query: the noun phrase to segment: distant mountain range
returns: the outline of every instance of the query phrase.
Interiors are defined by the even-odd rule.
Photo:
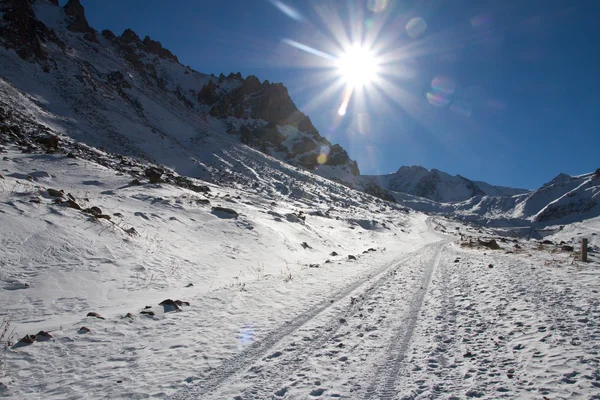
[[[434,169],[428,170],[420,166],[402,166],[397,172],[387,175],[369,176],[365,176],[369,181],[378,184],[384,189],[391,191],[404,193],[440,202],[452,202],[463,201],[476,196],[510,196],[529,192],[524,189],[517,189],[491,185],[484,182],[473,181],[459,175],[453,176],[441,171]]]
[[[70,0],[61,8],[56,0],[2,0],[0,7],[0,114],[32,118],[45,127],[42,133],[62,135],[114,153],[142,158],[171,167],[180,174],[215,182],[235,181],[250,185],[259,183],[262,179],[257,172],[244,169],[242,159],[249,156],[248,147],[258,151],[265,166],[283,162],[386,200],[396,202],[421,211],[441,213],[482,224],[509,225],[548,224],[600,216],[598,171],[575,177],[562,174],[536,191],[501,187],[417,166],[404,166],[394,173],[380,176],[361,176],[357,163],[351,159],[345,149],[321,136],[308,117],[298,109],[282,84],[259,80],[254,76],[242,77],[240,73],[219,76],[203,74],[181,64],[176,56],[148,36],[141,38],[128,28],[119,36],[108,30],[98,32],[89,26],[80,0]],[[283,193],[297,193],[283,184],[271,189]],[[40,114],[33,114],[32,107],[40,108]]]

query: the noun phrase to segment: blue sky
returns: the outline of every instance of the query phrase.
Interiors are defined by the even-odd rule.
[[[600,168],[600,55],[600,1],[509,0],[503,1],[470,0],[411,0],[330,1],[282,0],[277,8],[274,0],[214,1],[115,0],[83,1],[87,18],[95,30],[110,29],[117,34],[130,27],[142,37],[148,35],[176,54],[182,63],[205,73],[236,72],[286,84],[295,103],[306,112],[322,135],[346,148],[359,163],[362,174],[392,173],[402,165],[420,165],[494,184],[535,189],[561,172],[579,174]],[[288,45],[291,40],[338,57],[350,42],[367,42],[381,64],[378,80],[353,93],[345,116],[338,116],[344,88],[334,84],[340,78],[332,62]]]

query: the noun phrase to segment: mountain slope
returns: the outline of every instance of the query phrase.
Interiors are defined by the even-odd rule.
[[[225,169],[228,162],[207,149],[206,142],[223,142],[235,147],[249,145],[288,163],[312,170],[318,165],[317,156],[324,152],[324,167],[315,172],[322,175],[359,175],[358,166],[339,145],[334,145],[319,135],[307,116],[298,110],[282,85],[259,81],[253,76],[243,79],[240,74],[216,77],[197,72],[179,63],[177,57],[147,36],[143,39],[127,28],[119,37],[106,29],[101,34],[90,28],[79,0],[70,0],[65,7],[58,7],[55,1],[41,0],[4,0],[1,4],[2,19],[1,24],[0,73],[4,79],[29,96],[46,111],[62,118],[56,129],[77,140],[114,152],[143,158],[169,166],[183,174],[208,180],[207,168]]]
[[[482,182],[472,181],[459,175],[453,176],[435,169],[428,170],[420,166],[402,166],[395,173],[384,175],[364,176],[370,181],[379,185],[383,188],[390,191],[399,192],[440,202],[454,202],[463,201],[476,196],[508,196],[525,193],[528,190],[495,186]]]

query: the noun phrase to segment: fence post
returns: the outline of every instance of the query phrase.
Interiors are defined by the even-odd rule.
[[[587,256],[588,240],[587,238],[583,238],[582,241],[581,256],[581,260],[585,262],[587,262]]]

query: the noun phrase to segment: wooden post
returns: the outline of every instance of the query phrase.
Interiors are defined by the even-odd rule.
[[[587,262],[587,254],[588,240],[587,238],[583,238],[582,241],[581,256],[581,260],[585,262]]]

